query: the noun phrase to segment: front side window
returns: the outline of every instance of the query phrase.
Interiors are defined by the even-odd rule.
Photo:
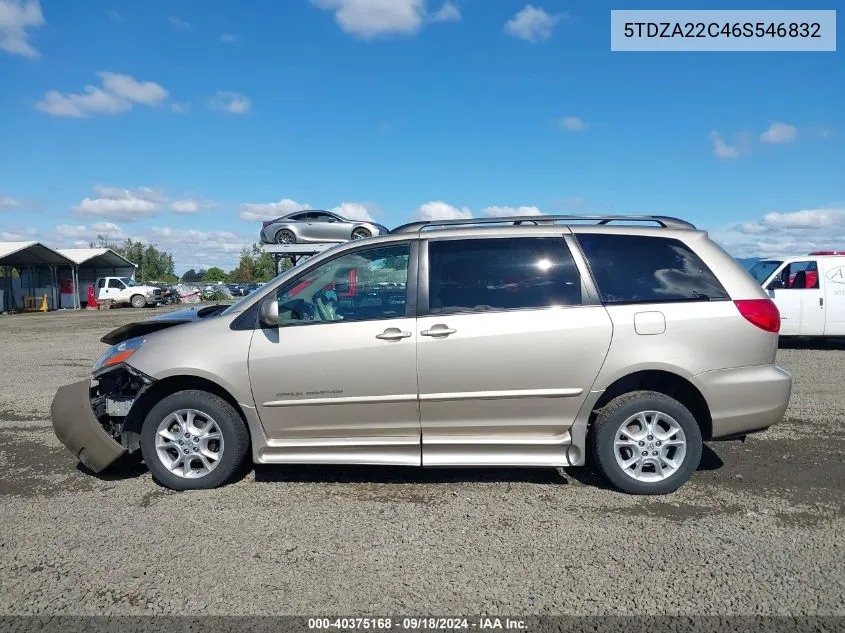
[[[429,312],[433,314],[480,311],[540,308],[558,306],[577,305],[581,303],[581,284],[577,269],[567,245],[561,237],[545,238],[505,238],[432,241],[428,245],[429,275]]]
[[[116,279],[110,279],[109,282],[108,287],[114,289],[123,289],[124,287],[120,280]]]
[[[330,260],[288,284],[277,293],[280,326],[320,322],[357,321],[405,317],[406,291],[409,260],[409,244],[399,244],[362,250]]]
[[[727,300],[729,296],[716,277],[698,256],[680,240],[666,237],[637,235],[581,233],[576,236],[586,257],[598,287],[603,303],[665,302],[713,300]]]
[[[759,284],[763,284],[776,269],[781,265],[782,261],[768,260],[755,263],[751,268],[749,272]]]
[[[813,289],[819,289],[818,265],[815,260],[792,262],[783,268],[776,279],[780,280],[779,288],[792,290]]]

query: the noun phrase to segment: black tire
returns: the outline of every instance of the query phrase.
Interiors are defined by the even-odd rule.
[[[685,406],[676,400],[662,393],[650,391],[636,391],[617,397],[600,410],[590,432],[592,455],[595,466],[609,483],[622,492],[638,495],[662,495],[674,492],[686,483],[699,466],[702,452],[702,438],[700,428],[695,418]],[[615,442],[623,424],[632,416],[646,411],[656,411],[669,416],[677,422],[686,439],[686,452],[680,465],[672,474],[659,481],[641,481],[626,473],[616,459]],[[643,467],[657,473],[654,464]],[[675,455],[678,449],[667,449]],[[648,449],[648,444],[642,448]]]
[[[276,233],[275,240],[276,244],[294,244],[297,242],[296,235],[291,231],[286,229],[282,229]]]
[[[133,308],[143,308],[147,306],[146,298],[142,295],[132,295],[130,302]]]
[[[178,491],[215,488],[229,482],[242,467],[246,460],[249,444],[249,433],[241,417],[229,403],[215,394],[199,390],[185,390],[169,395],[156,404],[148,413],[142,426],[140,443],[142,455],[147,466],[156,480],[166,487]],[[196,478],[187,478],[173,473],[160,461],[156,449],[156,436],[159,424],[172,413],[181,409],[194,409],[211,416],[221,431],[223,442],[223,450],[219,462],[209,473]]]
[[[365,228],[361,227],[354,229],[351,235],[351,239],[355,240],[356,239],[363,239],[371,237],[371,232]]]

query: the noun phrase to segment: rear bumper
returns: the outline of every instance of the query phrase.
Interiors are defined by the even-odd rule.
[[[51,418],[55,434],[64,446],[80,461],[95,472],[100,472],[116,460],[125,452],[125,448],[111,437],[103,428],[95,416],[91,407],[90,378],[59,388],[51,404]]]
[[[708,371],[694,376],[693,382],[705,398],[710,409],[712,421],[712,438],[716,439],[751,432],[765,428],[778,422],[783,418],[791,397],[792,375],[774,364],[747,367]]]

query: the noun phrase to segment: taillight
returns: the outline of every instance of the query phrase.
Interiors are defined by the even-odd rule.
[[[265,228],[272,223],[269,221],[263,221],[263,227]]]
[[[768,332],[777,333],[779,332],[781,322],[779,312],[774,302],[769,299],[755,299],[751,300],[735,300],[734,302],[742,316],[752,324]]]

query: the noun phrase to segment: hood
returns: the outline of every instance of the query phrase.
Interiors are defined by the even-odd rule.
[[[137,337],[185,323],[193,322],[219,314],[229,306],[225,304],[217,304],[209,306],[193,307],[164,313],[145,320],[131,323],[122,326],[111,331],[101,338],[101,342],[112,345]]]

